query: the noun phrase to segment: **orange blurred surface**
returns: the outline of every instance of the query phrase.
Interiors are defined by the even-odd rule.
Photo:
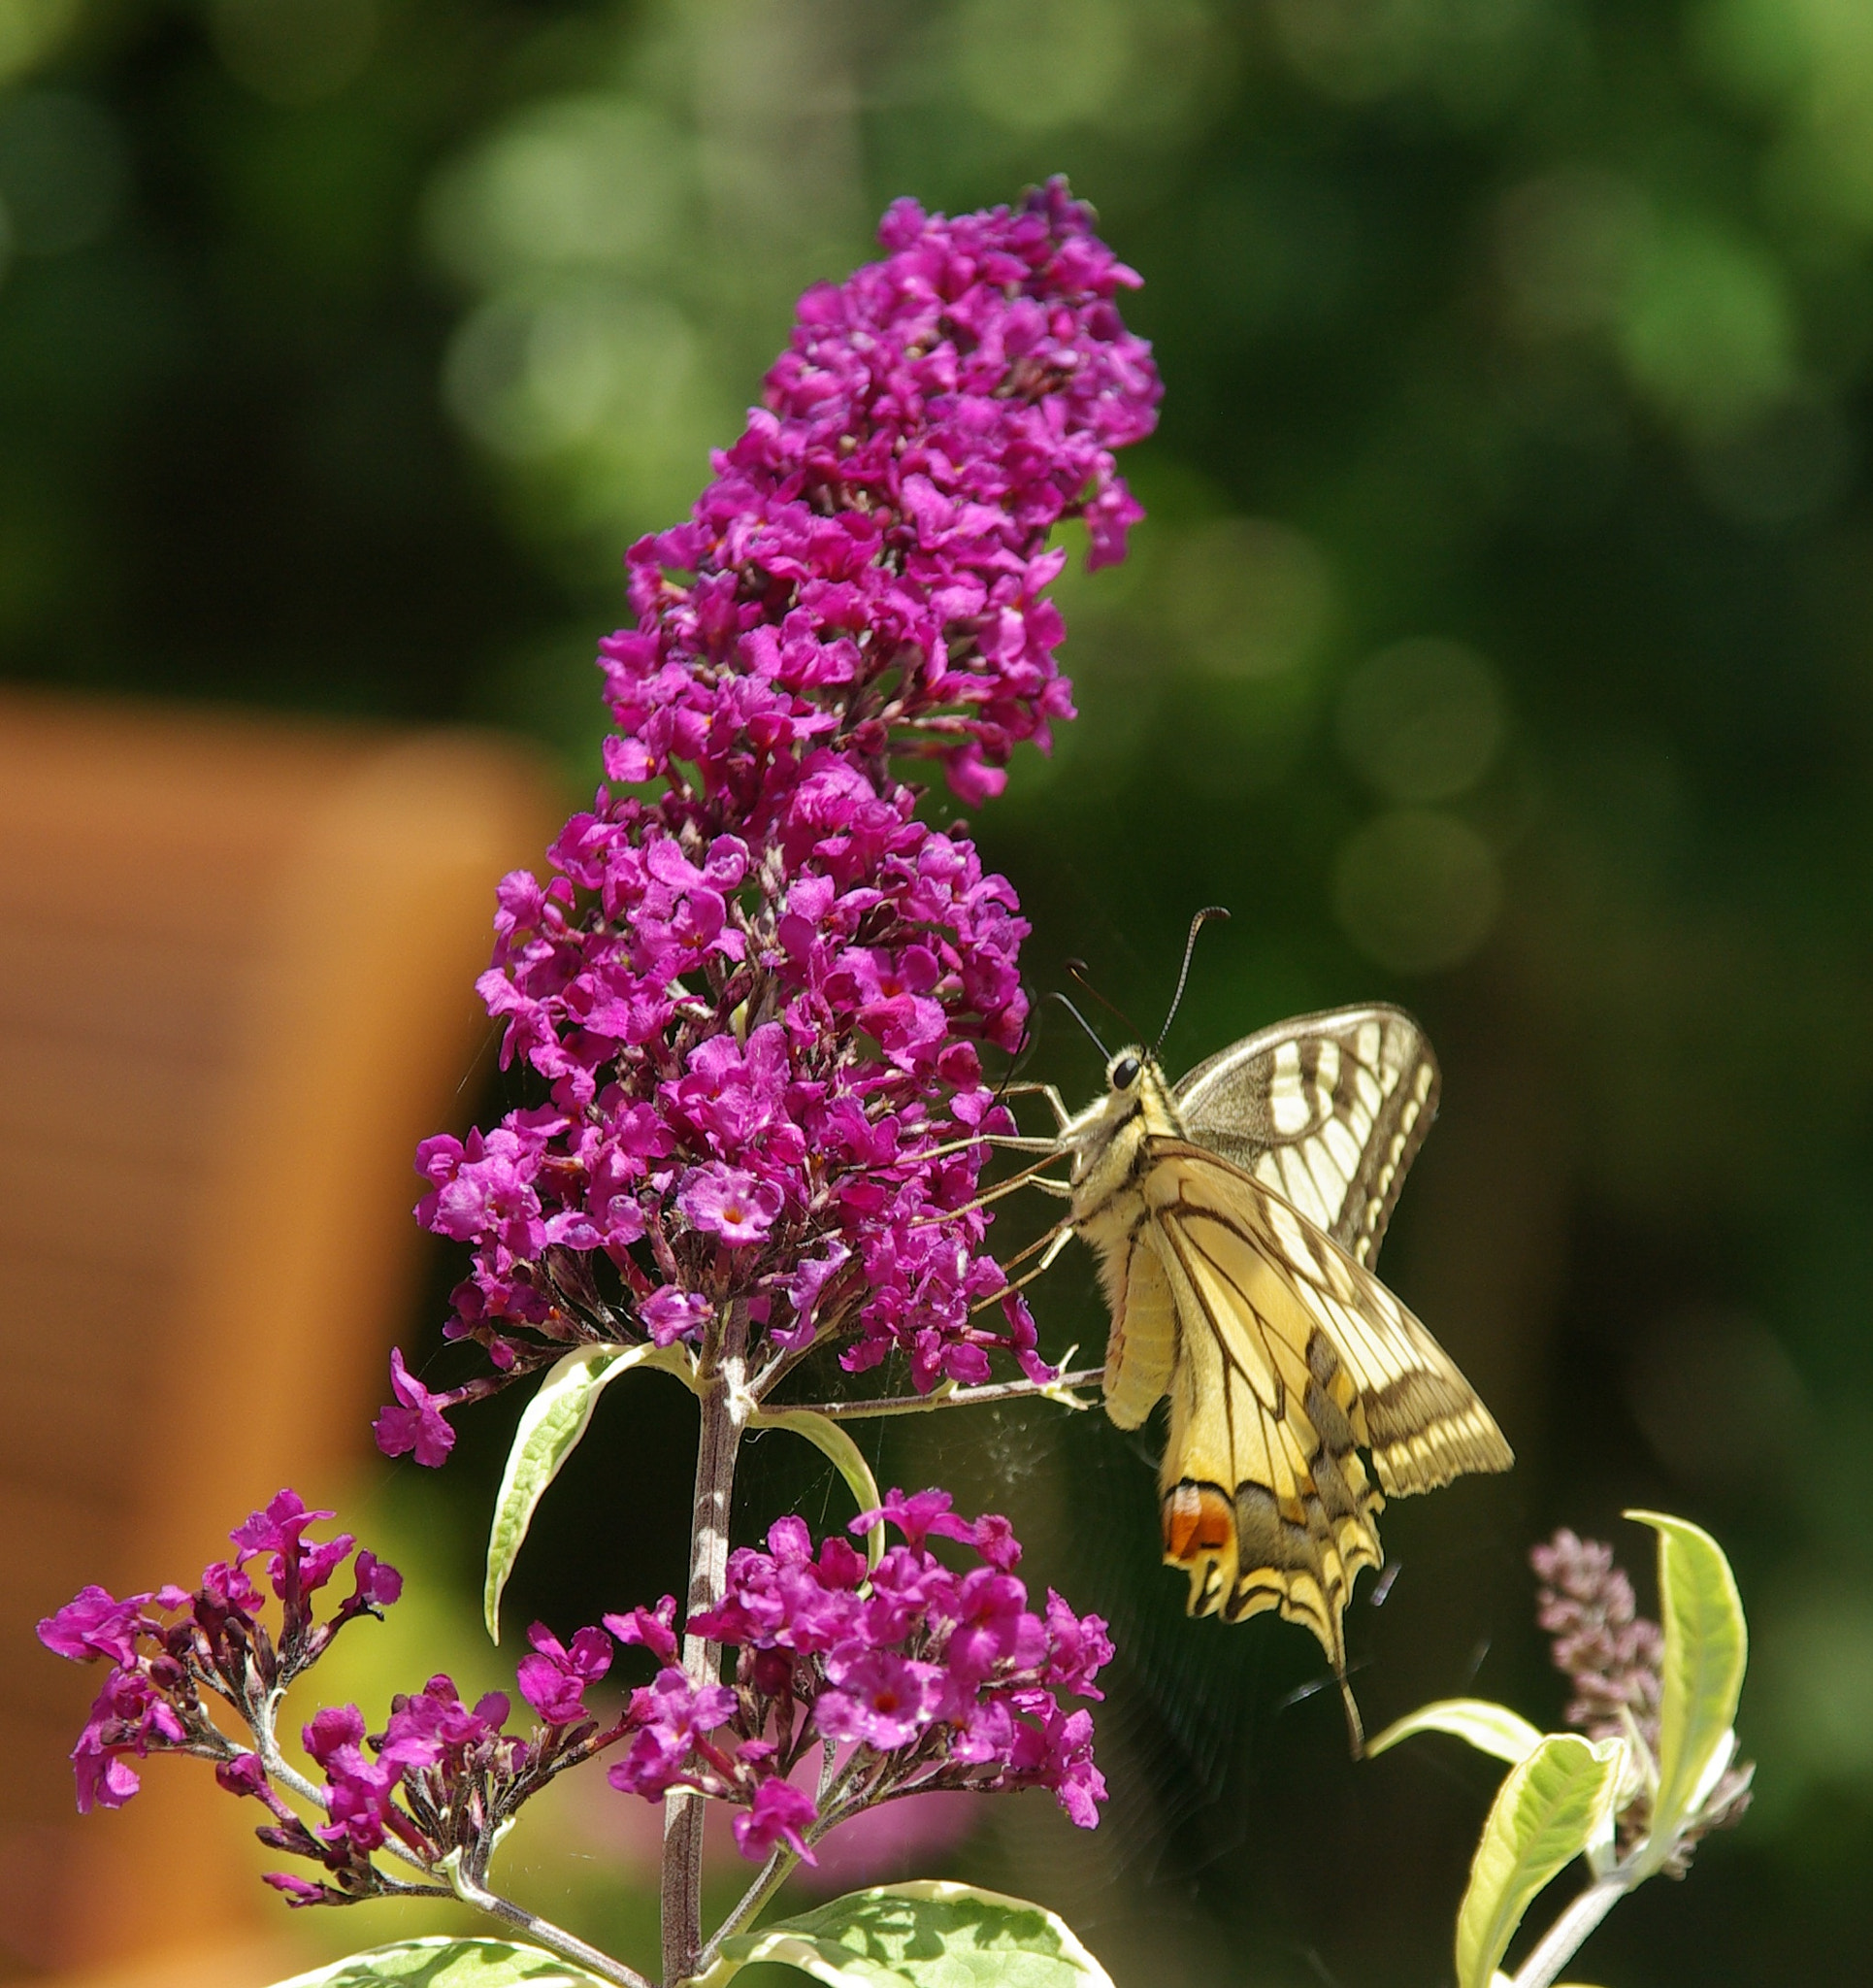
[[[124,1810],[77,1818],[67,1757],[102,1673],[46,1654],[32,1625],[90,1580],[119,1593],[194,1579],[239,1519],[285,1483],[327,1505],[365,1451],[388,1345],[407,1319],[421,1260],[411,1162],[416,1141],[467,1114],[465,1079],[491,1032],[471,984],[488,957],[493,885],[505,870],[536,860],[563,812],[550,770],[525,746],[483,735],[338,727],[6,695],[0,699],[0,1338],[6,1438],[0,1449],[0,1974],[96,1970],[151,1988],[169,1978],[234,1985],[269,1979],[285,1913],[253,1880],[252,1812],[218,1793],[207,1769],[156,1761]]]

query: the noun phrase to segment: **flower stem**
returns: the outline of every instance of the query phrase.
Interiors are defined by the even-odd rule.
[[[1550,1988],[1563,1968],[1631,1884],[1630,1872],[1617,1868],[1577,1896],[1532,1950],[1514,1978],[1510,1988]]]
[[[449,1863],[449,1873],[454,1894],[473,1906],[521,1931],[531,1940],[594,1974],[626,1988],[652,1988],[644,1976],[562,1929],[489,1891],[461,1872],[459,1859]]]
[[[893,1397],[805,1405],[796,1410],[836,1421],[918,1412],[1041,1397],[1074,1408],[1091,1406],[1071,1395],[1070,1389],[1097,1384],[1104,1375],[1102,1366],[1064,1373],[1049,1382],[1014,1381],[960,1388],[937,1389],[926,1396]]]
[[[722,1943],[729,1938],[744,1930],[785,1881],[800,1861],[798,1854],[781,1844],[773,1850],[752,1884],[716,1929],[699,1957],[696,1971],[705,1972],[718,1957]]]
[[[713,1359],[706,1350],[697,1380],[701,1410],[694,1496],[686,1617],[720,1606],[725,1589],[733,1485],[739,1445],[752,1403],[746,1391],[747,1314],[744,1303],[728,1306]],[[666,1795],[661,1894],[663,1965],[666,1988],[674,1988],[697,1971],[702,1942],[701,1908],[703,1797],[690,1790],[673,1789]],[[684,1673],[696,1686],[717,1681],[720,1646],[686,1633],[682,1652]]]

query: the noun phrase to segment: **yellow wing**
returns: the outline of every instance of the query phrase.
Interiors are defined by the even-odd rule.
[[[1375,1519],[1384,1503],[1357,1452],[1369,1446],[1380,1485],[1398,1495],[1430,1488],[1462,1472],[1507,1469],[1512,1453],[1473,1390],[1421,1324],[1376,1278],[1270,1188],[1200,1145],[1154,1136],[1142,1180],[1144,1207],[1114,1299],[1114,1342],[1123,1347],[1124,1390],[1109,1406],[1118,1420],[1142,1421],[1167,1372],[1172,1417],[1160,1481],[1167,1558],[1191,1574],[1191,1610],[1236,1620],[1269,1607],[1312,1629],[1343,1682],[1343,1613],[1359,1571],[1382,1559]]]

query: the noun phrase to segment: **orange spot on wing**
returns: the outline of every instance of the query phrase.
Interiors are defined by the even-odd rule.
[[[1164,1496],[1162,1513],[1167,1556],[1186,1565],[1202,1554],[1226,1552],[1233,1539],[1233,1517],[1229,1503],[1215,1487],[1195,1484],[1186,1479]]]

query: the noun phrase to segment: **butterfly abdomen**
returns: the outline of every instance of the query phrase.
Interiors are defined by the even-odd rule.
[[[1131,1231],[1098,1255],[1112,1322],[1105,1356],[1102,1386],[1107,1413],[1118,1428],[1133,1429],[1141,1425],[1167,1389],[1176,1359],[1177,1326],[1174,1298],[1161,1262],[1151,1242],[1140,1197],[1136,1220]]]
[[[1094,1249],[1111,1321],[1101,1384],[1108,1415],[1118,1427],[1138,1428],[1167,1389],[1176,1357],[1178,1328],[1174,1298],[1151,1237],[1151,1217],[1143,1188],[1150,1170],[1150,1137],[1177,1124],[1161,1083],[1146,1079],[1131,1097],[1107,1100],[1087,1114],[1074,1162],[1072,1219],[1077,1235]]]

